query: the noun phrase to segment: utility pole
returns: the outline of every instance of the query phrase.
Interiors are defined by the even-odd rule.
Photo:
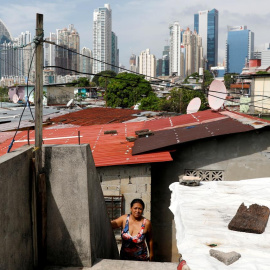
[[[44,185],[45,181],[45,176],[42,172],[42,133],[43,111],[43,14],[36,14],[36,36],[34,42],[36,46],[35,50],[36,54],[35,61],[36,59],[35,68],[36,73],[35,96],[35,133],[34,164],[34,178],[32,182],[32,211],[33,233],[33,245],[34,265],[34,269],[41,269],[41,265],[43,261],[43,239],[44,229],[43,214],[42,207],[46,207],[41,201],[41,196],[43,199],[45,189]]]

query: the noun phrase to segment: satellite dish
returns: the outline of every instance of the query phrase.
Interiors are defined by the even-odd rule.
[[[209,90],[208,98],[209,104],[212,110],[216,111],[220,109],[223,105],[227,96],[227,91],[225,86],[223,82],[219,80],[214,80],[211,84]]]
[[[14,103],[18,103],[19,99],[18,95],[16,94],[14,94],[12,99]]]
[[[67,103],[67,107],[71,106],[71,104],[72,104],[74,100],[72,99]]]
[[[187,114],[195,113],[198,112],[199,109],[201,105],[201,99],[198,97],[194,98],[189,102],[189,103],[187,107]]]

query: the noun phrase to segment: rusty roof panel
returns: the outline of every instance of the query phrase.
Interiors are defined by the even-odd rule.
[[[149,137],[137,139],[132,150],[132,154],[135,155],[144,153],[152,151],[157,151],[164,148],[177,145],[183,143],[196,140],[223,135],[250,131],[255,129],[249,125],[245,125],[238,121],[230,118],[226,118],[220,120],[201,124],[197,125],[192,125],[185,127],[173,128],[166,130],[156,131],[154,135]]]
[[[126,136],[133,136],[136,130],[142,129],[143,122],[136,123],[119,123],[104,125],[100,125],[54,129],[51,127],[47,129],[43,129],[43,140],[44,144],[79,144],[78,131],[80,131],[80,143],[83,144],[85,143],[90,144],[96,167],[122,165],[159,162],[172,161],[172,158],[169,152],[149,153],[135,156],[132,156],[132,147],[135,143],[126,141]],[[23,131],[17,134],[16,139],[12,148],[12,151],[26,144],[27,144],[27,131]],[[11,140],[10,138],[1,144],[0,145],[0,156],[6,154]],[[34,145],[35,135],[35,131],[31,130],[29,133],[30,137],[30,144]],[[117,130],[117,134],[104,134],[104,130],[108,129],[113,130]]]
[[[52,121],[58,123],[60,122],[66,124],[72,123],[74,125],[87,126],[92,125],[96,125],[112,123],[119,123],[127,121],[133,119],[137,117],[136,114],[140,113],[142,111],[136,110],[136,111],[128,109],[124,109],[104,108],[97,107],[95,108],[91,108],[85,109],[75,112],[54,118],[53,117]]]

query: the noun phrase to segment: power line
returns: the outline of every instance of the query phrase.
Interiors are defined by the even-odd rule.
[[[114,77],[109,75],[96,74],[92,73],[82,72],[75,70],[67,68],[66,68],[59,66],[44,66],[44,68],[58,68],[68,71],[74,72],[80,74],[88,75],[92,75],[100,77],[109,78],[118,80],[122,80],[131,82],[133,82],[131,81],[136,82],[136,80],[121,78]],[[157,83],[159,82],[148,81],[144,81],[146,82],[139,82],[142,83],[157,85],[161,85]],[[140,76],[145,76],[141,74],[140,74]]]
[[[63,49],[71,52],[84,57],[91,59],[95,61],[97,61],[104,64],[124,70],[130,73],[131,73],[143,76],[148,76],[146,77],[151,78],[160,81],[165,81],[155,77],[149,76],[133,71],[121,67],[104,61],[94,58],[93,57],[84,55],[73,50],[59,45],[54,42],[49,41],[45,40],[43,40],[44,43],[48,43],[54,45]]]

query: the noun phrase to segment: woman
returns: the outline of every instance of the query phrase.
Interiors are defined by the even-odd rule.
[[[151,222],[147,219],[142,216],[145,207],[144,202],[140,199],[135,199],[131,202],[130,207],[131,213],[127,215],[124,215],[112,221],[111,222],[113,228],[117,228],[122,227],[123,229],[121,234],[122,240],[122,245],[120,253],[120,259],[124,260],[151,261],[153,260],[153,250],[152,229]],[[149,252],[149,257],[147,251],[147,245]]]

